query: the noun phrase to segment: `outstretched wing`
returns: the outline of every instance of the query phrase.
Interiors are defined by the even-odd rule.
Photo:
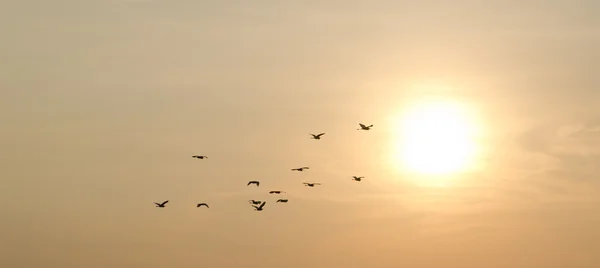
[[[156,204],[158,206],[160,206],[160,204],[156,202],[153,203]]]
[[[361,123],[359,123],[360,127],[362,128],[366,128],[366,125],[365,125]]]
[[[259,207],[259,209],[262,209],[266,203],[266,201],[262,203]]]
[[[321,133],[316,136],[319,137],[325,134],[326,133]]]
[[[309,167],[302,167],[302,169],[309,169]]]
[[[165,201],[161,204],[159,205],[163,206],[170,201],[168,200]]]

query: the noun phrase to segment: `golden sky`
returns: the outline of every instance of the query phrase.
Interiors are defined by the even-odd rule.
[[[332,1],[64,0],[13,0],[1,5],[0,16],[0,152],[2,186],[0,190],[0,267],[12,268],[245,267],[249,268],[310,267],[587,268],[597,267],[600,259],[600,4],[599,0],[381,1]],[[247,204],[248,199],[267,200],[264,212],[256,212]],[[267,190],[285,190],[288,204],[280,204]],[[370,131],[357,131],[359,122],[375,125]],[[327,132],[320,141],[311,140],[309,133]],[[171,200],[164,209],[155,208],[153,202]],[[249,180],[261,180],[261,187],[245,187]],[[312,189],[301,185],[306,181],[322,182]],[[289,169],[309,165],[309,171],[293,172]],[[191,159],[194,154],[208,155],[208,160]],[[353,175],[366,177],[361,183],[350,180]],[[210,209],[194,207],[199,202],[209,203]]]

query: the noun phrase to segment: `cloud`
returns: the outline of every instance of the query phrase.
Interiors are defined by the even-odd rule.
[[[598,171],[598,167],[597,162],[600,158],[600,121],[596,118],[590,118],[590,119],[572,123],[567,123],[551,125],[543,125],[536,127],[524,132],[516,138],[516,142],[519,148],[521,159],[525,161],[529,160],[533,158],[544,159],[543,164],[547,166],[546,170],[553,170],[557,175],[559,171],[563,173],[567,172],[580,175]]]

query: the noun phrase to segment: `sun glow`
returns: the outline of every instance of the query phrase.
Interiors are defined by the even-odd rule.
[[[424,175],[443,175],[461,172],[473,167],[477,151],[476,135],[478,130],[472,116],[467,113],[463,106],[447,101],[427,101],[416,103],[407,109],[400,120],[397,157],[403,170]]]

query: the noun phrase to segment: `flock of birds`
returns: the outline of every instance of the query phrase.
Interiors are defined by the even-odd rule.
[[[249,200],[249,202],[255,211],[262,211],[267,201],[253,200]],[[373,125],[367,125],[359,123],[360,128],[356,130],[364,130],[366,131],[372,129]],[[155,206],[159,208],[165,208],[169,200],[167,200],[160,203],[154,202]],[[310,139],[320,140],[325,133],[321,133],[317,134],[309,134],[313,137]],[[291,171],[296,171],[301,172],[310,168],[306,166],[295,168],[291,169]],[[304,185],[308,187],[313,187],[321,184],[322,183],[311,182],[313,183],[303,182]],[[260,186],[260,181],[253,180],[248,182],[247,186],[253,185]],[[208,157],[204,155],[194,155],[191,157],[198,159],[208,159]],[[198,208],[203,207],[210,208],[207,203],[199,203],[195,206]],[[281,194],[286,192],[278,190],[273,190],[268,192],[270,194]],[[352,176],[352,180],[359,182],[365,177]],[[275,203],[287,203],[289,199],[278,199]]]

